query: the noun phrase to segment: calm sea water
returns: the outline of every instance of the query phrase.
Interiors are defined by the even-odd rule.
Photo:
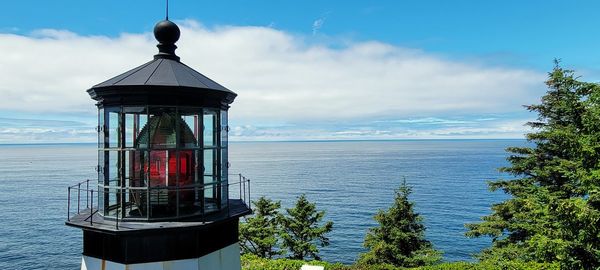
[[[298,195],[304,194],[320,208],[327,212],[326,219],[334,221],[334,229],[330,235],[331,245],[320,250],[324,260],[352,263],[363,250],[362,244],[366,231],[376,224],[372,218],[378,209],[388,208],[393,199],[394,191],[405,176],[414,189],[412,198],[416,203],[416,209],[424,217],[427,228],[426,236],[439,249],[443,250],[447,261],[470,260],[472,254],[490,245],[490,239],[469,239],[464,236],[464,223],[472,222],[489,213],[490,205],[505,198],[504,194],[487,192],[486,181],[507,176],[497,173],[497,168],[506,165],[504,148],[525,143],[519,140],[450,140],[444,141],[277,142],[230,143],[231,172],[243,174],[252,179],[252,197],[265,196],[282,202],[283,207],[291,207]],[[82,231],[63,225],[66,218],[66,186],[95,176],[96,154],[95,145],[0,145],[0,269],[78,269],[80,262]]]

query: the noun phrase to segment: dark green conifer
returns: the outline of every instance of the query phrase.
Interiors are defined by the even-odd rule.
[[[278,237],[280,233],[279,216],[280,215],[278,211],[281,206],[279,201],[275,202],[262,196],[256,201],[251,202],[254,204],[254,215],[248,218],[244,222],[239,224],[239,237],[241,248],[243,253],[248,253],[256,255],[263,258],[271,258],[276,255],[280,255],[284,252],[277,248],[278,242]]]
[[[320,226],[320,224],[325,215],[325,211],[317,211],[315,203],[311,203],[307,200],[305,195],[301,195],[298,199],[294,208],[286,209],[288,215],[281,218],[281,222],[283,231],[281,235],[283,241],[282,246],[288,250],[292,259],[304,260],[308,258],[319,260],[319,251],[317,245],[323,247],[329,245],[329,240],[325,235],[331,231],[333,226],[333,221],[327,221],[324,225]]]
[[[510,174],[515,178],[497,181],[489,183],[491,191],[501,190],[512,197],[493,206],[491,214],[483,217],[480,223],[466,225],[469,230],[467,236],[473,237],[486,236],[494,237],[492,247],[482,252],[480,259],[501,261],[511,259],[542,262],[557,262],[565,269],[595,269],[600,267],[600,84],[579,81],[571,70],[562,69],[557,62],[546,83],[549,89],[539,105],[526,106],[527,110],[538,113],[538,120],[527,124],[535,130],[527,135],[527,140],[531,143],[526,146],[508,148],[510,166],[500,169]]]
[[[360,255],[359,264],[388,264],[401,267],[414,267],[434,264],[441,260],[441,252],[435,250],[430,242],[426,240],[424,235],[425,227],[422,222],[422,218],[419,214],[414,212],[414,204],[408,198],[412,191],[411,187],[407,185],[405,179],[401,186],[397,189],[393,205],[386,211],[380,210],[374,217],[380,226],[369,229],[364,241],[364,245],[369,251]]]

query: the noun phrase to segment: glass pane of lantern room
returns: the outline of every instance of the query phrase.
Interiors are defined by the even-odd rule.
[[[104,109],[100,108],[98,112],[98,125],[97,129],[98,141],[98,148],[104,148],[105,146],[105,136],[104,129],[105,131],[104,120]]]
[[[106,213],[104,212],[105,206],[104,201],[105,195],[104,188],[99,187],[98,190],[97,194],[94,195],[94,205],[92,205],[92,208],[97,207],[98,213],[100,213],[103,215]]]
[[[120,178],[121,176],[121,187],[125,187],[119,190],[119,194],[121,203],[119,207],[121,207],[120,211],[120,216],[125,216],[121,214],[122,213],[127,214],[131,210],[130,193],[128,189],[131,181],[131,169],[130,171],[131,165],[132,154],[128,151],[124,151],[120,152],[122,161],[121,164],[122,168]]]
[[[178,197],[179,215],[189,215],[194,212],[195,196],[194,188],[195,168],[195,155],[194,150],[180,150],[178,153],[177,161],[178,168],[173,168],[178,170],[177,175],[178,179],[177,180],[178,192]]]
[[[227,148],[222,148],[221,151],[221,187],[222,191],[221,196],[221,203],[223,208],[227,205],[228,195],[228,188],[229,190],[228,181],[228,166],[229,166],[227,154]]]
[[[177,155],[175,150],[155,150],[150,152],[149,173],[150,199],[149,197],[151,218],[157,218],[172,217],[176,215],[177,195],[177,191],[175,187],[177,186]]]
[[[215,168],[216,160],[215,149],[205,149],[204,152],[204,198],[204,202],[205,212],[211,212],[217,210],[217,200],[216,179],[217,181]]]
[[[220,124],[221,122],[221,132],[220,136],[221,142],[221,147],[227,147],[228,145],[228,134],[229,128],[228,124],[227,111],[223,110],[221,112]]]
[[[204,151],[204,155],[203,160],[204,162],[203,166],[204,172],[203,171],[204,178],[204,182],[205,184],[210,183],[212,183],[214,180],[213,176],[215,175],[215,162],[216,164],[215,157],[215,150],[213,149],[207,149],[205,150]]]
[[[98,152],[98,165],[97,170],[98,172],[97,193],[93,199],[95,201],[92,207],[97,206],[98,212],[104,215],[105,203],[105,191],[104,186],[108,183],[106,170],[107,166],[108,158],[106,157],[108,153],[105,151],[100,149]]]
[[[147,123],[143,128],[148,130],[148,132],[143,132],[140,136],[142,139],[144,135],[148,136],[148,141],[151,149],[157,149],[176,148],[177,134],[178,131],[181,126],[179,122],[175,107],[149,107],[149,114],[150,116]]]
[[[193,150],[180,150],[178,153],[177,162],[177,166],[173,166],[173,170],[174,169],[178,170],[177,175],[178,179],[177,180],[177,186],[190,186],[194,184],[195,155]]]
[[[119,112],[115,111],[109,111],[108,114],[108,120],[106,124],[108,136],[108,147],[112,148],[116,148],[119,147],[119,136],[120,131],[119,120]]]
[[[124,107],[123,110],[125,114],[124,124],[125,130],[125,147],[130,148],[134,147],[139,148],[140,143],[138,139],[143,126],[144,127],[147,121],[146,108],[144,107]]]
[[[103,150],[98,150],[98,165],[97,169],[98,173],[98,185],[105,185],[106,182],[107,184],[106,174],[105,169],[106,171],[107,166],[105,162],[108,161],[105,157],[106,154],[107,156],[107,152]]]
[[[134,144],[133,148],[140,149],[145,149],[149,148],[150,132],[151,127],[148,127],[148,115],[144,113],[145,114],[140,114],[138,119],[134,118],[134,124],[136,120],[138,121],[137,123],[137,127],[134,127],[134,130],[138,131],[138,133],[134,140],[133,138]]]
[[[137,134],[137,133],[134,129],[134,122],[135,124],[136,115],[130,114],[126,114],[124,119],[125,121],[124,125],[125,129],[125,147],[133,147],[134,145],[134,140]],[[138,120],[140,116],[137,116]]]
[[[220,195],[221,199],[221,206],[222,208],[226,206],[228,201],[228,188],[229,190],[228,181],[228,169],[229,165],[228,160],[228,131],[229,131],[227,110],[221,110],[220,121],[220,147],[221,145],[220,154],[220,178],[221,183],[220,185],[221,191]]]
[[[195,158],[193,170],[194,176],[194,181],[193,185],[194,193],[194,211],[200,215],[203,204],[203,195],[204,197],[203,182],[203,151],[201,150],[195,150],[194,152]]]
[[[121,153],[117,150],[108,151],[108,184],[105,190],[106,194],[105,195],[106,203],[105,215],[112,216],[116,216],[116,209],[118,204],[121,201],[119,197],[120,195],[119,189],[121,181],[120,172],[121,164]]]
[[[136,150],[131,151],[127,151],[125,155],[128,155],[128,165],[126,168],[128,171],[129,180],[126,186],[133,187],[145,187],[148,179],[148,160],[149,156],[148,151]]]
[[[179,147],[188,149],[191,148],[197,148],[200,142],[199,138],[201,129],[200,131],[199,127],[202,119],[200,119],[201,115],[201,109],[197,108],[180,108],[179,111],[181,120],[183,120],[180,130],[180,143]]]
[[[204,112],[203,121],[204,130],[203,134],[204,138],[203,137],[204,146],[207,147],[215,146],[215,136],[214,134],[216,131],[215,127],[216,123],[216,113],[213,111],[208,111],[208,110]]]
[[[120,186],[120,179],[119,175],[120,165],[120,158],[119,153],[120,152],[112,150],[114,151],[105,151],[108,153],[108,157],[107,164],[108,165],[107,170],[108,179],[106,184],[107,186],[116,187]]]
[[[95,201],[93,206],[92,204],[93,209],[95,205],[98,209],[99,213],[104,214],[105,205],[104,204],[104,187],[106,179],[105,178],[105,167],[106,169],[105,160],[105,151],[99,149],[98,154],[98,168],[97,166],[98,174],[98,179],[97,188],[98,192],[94,199]],[[90,189],[93,189],[91,183],[90,184]]]
[[[199,150],[180,150],[180,158],[179,181],[178,179],[179,187],[179,215],[182,216],[197,215],[201,214],[201,196],[202,198],[201,189],[202,191],[201,181],[198,177],[198,166]]]
[[[149,159],[150,159],[148,172],[149,174],[149,187],[163,187],[167,186],[168,176],[167,178],[168,172],[168,157],[169,151],[165,150],[155,150],[150,152]]]
[[[147,211],[146,169],[148,168],[148,152],[135,150],[136,151],[128,151],[125,153],[128,157],[125,158],[128,159],[126,169],[128,172],[129,179],[125,185],[129,186],[129,190],[125,196],[126,203],[125,216],[133,218],[145,218]]]
[[[106,194],[108,198],[108,202],[106,206],[105,212],[105,216],[109,216],[114,217],[117,215],[118,207],[120,203],[120,190],[116,188],[110,187],[105,189]]]

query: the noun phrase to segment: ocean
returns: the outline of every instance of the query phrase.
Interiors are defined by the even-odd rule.
[[[411,198],[416,204],[415,208],[423,217],[427,228],[426,236],[436,248],[443,251],[445,261],[472,260],[472,255],[489,246],[492,240],[486,238],[466,239],[464,224],[478,221],[482,215],[490,214],[490,206],[507,198],[502,192],[489,192],[486,181],[510,177],[498,172],[497,168],[507,165],[505,147],[526,145],[525,140],[408,140],[404,141],[335,141],[313,142],[231,142],[229,156],[231,165],[229,173],[240,173],[251,179],[252,199],[262,196],[281,201],[283,208],[292,207],[297,197],[303,193],[322,210],[326,211],[325,219],[335,222],[333,230],[329,235],[331,245],[319,249],[323,260],[348,264],[354,262],[363,249],[362,244],[366,231],[377,224],[372,217],[380,209],[386,209],[393,202],[394,192],[404,178],[414,188]],[[97,153],[95,144],[55,144],[51,145],[0,145],[0,269],[79,269],[81,258],[81,230],[65,226],[67,211],[67,186],[83,180],[96,178]]]

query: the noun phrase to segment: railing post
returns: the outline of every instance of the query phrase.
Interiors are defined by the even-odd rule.
[[[246,179],[247,178],[243,177],[243,192],[244,196],[243,197],[243,201],[246,202]]]
[[[94,215],[93,209],[93,205],[94,191],[92,190],[90,190],[91,196],[91,200],[90,217],[90,225],[94,226],[93,225],[93,213]]]
[[[239,198],[242,199],[242,175],[240,172],[239,177]]]
[[[77,213],[80,214],[80,197],[81,183],[78,183],[78,187],[77,194],[78,198],[77,205]]]
[[[67,220],[70,221],[70,193],[71,187],[68,187],[68,200],[67,215]]]
[[[250,195],[251,197],[250,188],[250,179],[247,179],[248,183],[248,200],[247,204],[248,204],[250,210],[252,210],[251,202]]]
[[[89,207],[89,191],[88,193],[89,187],[89,181],[91,180],[87,179],[86,182],[86,209],[90,208]]]

